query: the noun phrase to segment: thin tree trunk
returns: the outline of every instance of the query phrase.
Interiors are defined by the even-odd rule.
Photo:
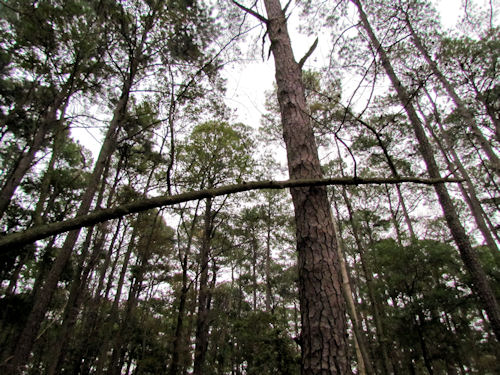
[[[343,283],[344,292],[348,309],[354,332],[354,338],[357,351],[358,364],[359,368],[359,374],[364,375],[369,374],[367,375],[375,374],[371,359],[367,349],[367,342],[359,320],[356,305],[353,298],[353,294],[351,286],[349,274],[344,257],[344,252],[340,236],[341,232],[338,228],[334,220],[334,227],[338,235],[336,240],[340,263]]]
[[[107,229],[105,224],[98,225],[97,238],[94,243],[92,253],[89,259],[89,250],[91,245],[94,227],[89,228],[79,256],[79,262],[74,274],[59,336],[53,350],[52,360],[49,365],[47,375],[53,375],[59,372],[59,367],[64,361],[66,351],[62,350],[66,345],[71,332],[76,322],[87,283],[88,276],[94,267],[98,257],[102,250],[107,233]],[[96,207],[101,207],[107,185],[106,182],[111,162],[111,157],[108,157],[102,176],[101,186],[96,203]],[[122,158],[120,158],[115,175],[113,187],[108,195],[107,202],[107,207],[111,204],[118,182],[118,176],[121,170]],[[116,241],[118,233],[115,233],[112,242]],[[88,259],[88,265],[84,265]]]
[[[212,202],[212,198],[207,198],[204,217],[204,227],[202,241],[200,251],[200,273],[199,284],[198,307],[198,311],[196,323],[195,350],[193,375],[203,375],[205,372],[204,368],[205,364],[205,359],[208,346],[208,327],[209,329],[208,315],[210,307],[209,304],[209,295],[210,293],[208,280],[210,244],[213,228],[213,221]]]
[[[65,140],[66,133],[62,127],[62,121],[64,120],[65,110],[63,110],[60,116],[59,122],[55,131],[52,149],[52,154],[42,180],[40,188],[40,194],[34,211],[32,220],[34,225],[39,225],[43,223],[42,219],[42,215],[47,198],[49,194],[50,185],[52,180],[52,176],[54,172],[55,165],[60,155],[61,150]]]
[[[185,347],[184,328],[184,324],[187,295],[189,291],[188,278],[188,259],[191,252],[192,241],[198,217],[198,213],[199,201],[188,233],[186,248],[183,255],[179,252],[179,258],[181,262],[182,272],[182,281],[181,294],[179,297],[179,307],[177,313],[177,319],[172,352],[172,362],[169,371],[169,375],[177,375],[180,367],[183,350]]]
[[[106,255],[103,263],[100,268],[98,284],[91,302],[89,303],[82,319],[84,337],[74,357],[75,359],[73,363],[74,371],[82,374],[88,374],[90,371],[92,356],[96,356],[95,352],[89,354],[89,349],[94,346],[90,343],[101,342],[99,338],[98,329],[99,310],[101,299],[101,293],[104,287],[104,279],[110,263],[112,251],[115,246],[115,242],[122,230],[121,219],[117,222],[112,241],[107,248]],[[116,257],[111,267],[109,279],[112,280],[122,244],[125,236],[123,234],[117,246],[117,252]],[[107,301],[107,298],[102,298],[102,300]],[[122,231],[126,231],[126,226]]]
[[[112,339],[112,335],[113,325],[117,323],[118,319],[119,307],[119,303],[125,279],[126,274],[130,261],[132,251],[135,246],[135,241],[139,230],[136,225],[133,230],[127,247],[119,277],[116,289],[116,293],[113,302],[109,315],[102,330],[103,331],[102,338],[101,348],[96,365],[95,375],[102,375],[106,363],[107,355]]]
[[[271,286],[271,269],[270,271],[271,265],[271,209],[270,207],[271,203],[269,200],[267,210],[267,216],[268,214],[266,225],[267,226],[266,231],[266,250],[265,269],[266,287],[265,304],[266,312],[271,312],[272,289]]]
[[[500,175],[500,160],[479,128],[475,120],[470,111],[468,111],[462,99],[459,97],[451,83],[450,83],[439,69],[436,63],[432,59],[427,50],[424,46],[421,40],[413,28],[407,14],[405,14],[405,21],[413,40],[415,46],[424,58],[429,66],[431,70],[441,83],[448,94],[451,98],[457,109],[468,125],[484,151],[487,155],[493,169],[499,177]]]
[[[252,283],[253,291],[252,289],[253,295],[253,310],[257,312],[257,290],[258,286],[257,281],[257,254],[258,246],[257,239],[255,235],[253,228],[252,231]]]
[[[391,217],[396,234],[397,241],[400,246],[403,246],[401,230],[399,224],[397,217],[397,214],[393,207],[391,195],[389,189],[387,185],[384,185],[385,190],[389,205],[390,213],[391,213]]]
[[[342,281],[330,206],[325,188],[321,187],[291,188],[291,193],[295,211],[296,233],[298,256],[299,282],[299,293],[301,309],[302,332],[300,337],[302,359],[301,366],[303,375],[316,374],[347,374],[351,373],[348,352],[345,302],[342,290]],[[287,21],[279,0],[264,0],[267,16],[267,29],[275,62],[277,90],[287,154],[290,179],[322,177],[318,154],[304,93],[301,68],[294,58],[287,27]]]
[[[0,218],[2,218],[11,201],[16,190],[25,175],[31,167],[37,153],[41,148],[47,137],[51,129],[57,121],[57,112],[64,101],[62,98],[56,98],[53,105],[49,108],[47,113],[41,122],[40,126],[38,126],[30,145],[27,151],[21,155],[13,169],[4,183],[0,192]]]
[[[373,274],[365,258],[365,251],[359,234],[358,227],[354,220],[354,212],[346,191],[345,187],[342,188],[342,193],[349,215],[349,219],[360,258],[362,270],[365,275],[367,290],[368,288],[368,295],[373,311],[373,316],[375,324],[377,338],[382,356],[382,363],[384,374],[392,374],[392,369],[389,357],[388,343],[385,334],[384,326],[383,324],[380,304],[375,292],[375,289],[373,285]]]
[[[480,299],[491,323],[492,328],[498,340],[500,341],[500,310],[494,294],[488,281],[485,273],[480,264],[477,254],[472,248],[470,241],[466,234],[464,227],[461,224],[452,201],[444,184],[439,183],[434,186],[446,220],[464,263],[473,280],[473,290]],[[396,75],[385,51],[376,37],[363,10],[362,6],[359,0],[350,0],[355,4],[358,9],[362,25],[366,31],[372,44],[377,51],[382,62],[384,68],[397,94],[399,99],[405,110],[413,128],[420,147],[420,151],[425,162],[429,174],[431,178],[440,178],[440,173],[439,168],[435,160],[432,148],[426,135],[419,118],[414,108],[411,104],[410,96]]]
[[[131,327],[130,323],[135,312],[140,294],[143,288],[144,274],[146,268],[151,254],[151,242],[160,216],[161,210],[158,210],[155,215],[153,222],[149,231],[148,239],[145,245],[137,248],[139,252],[139,258],[136,263],[135,267],[136,271],[130,290],[125,311],[125,315],[120,325],[119,331],[115,334],[113,352],[111,360],[109,373],[117,375],[121,373],[121,370],[124,364],[125,352],[124,347],[126,347],[130,338]],[[147,191],[147,187],[144,191],[144,195]],[[149,181],[145,186],[149,186]]]
[[[496,255],[498,251],[497,245],[492,236],[492,232],[489,230],[485,220],[486,215],[482,209],[481,204],[476,194],[476,191],[468,174],[453,146],[446,132],[443,128],[434,102],[432,102],[434,109],[434,115],[440,131],[440,137],[437,136],[428,120],[424,117],[424,124],[432,136],[437,145],[441,151],[447,164],[449,171],[457,177],[464,180],[467,190],[460,182],[459,188],[473,216],[477,226],[481,233],[487,245],[492,251]],[[446,144],[446,148],[441,140],[442,139]],[[452,159],[449,159],[448,152]]]
[[[41,323],[45,315],[57,286],[60,276],[67,264],[80,233],[80,228],[69,233],[48,275],[44,286],[36,297],[34,306],[30,314],[26,325],[18,341],[13,361],[11,365],[12,373],[17,373],[21,372],[28,360],[30,352]],[[100,180],[107,160],[114,150],[115,146],[115,141],[121,121],[125,113],[133,77],[132,74],[122,88],[122,94],[115,110],[113,118],[111,122],[104,140],[92,174],[89,180],[90,182],[82,197],[77,216],[85,215],[89,210]]]

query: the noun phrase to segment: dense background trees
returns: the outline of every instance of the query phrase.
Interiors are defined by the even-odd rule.
[[[151,197],[246,183],[251,180],[282,179],[288,166],[290,179],[328,177],[455,177],[463,182],[429,186],[404,184],[291,188],[292,200],[285,191],[265,190],[206,198],[147,210],[30,243],[0,247],[0,372],[10,374],[159,374],[350,374],[493,374],[499,372],[500,224],[500,164],[499,33],[495,8],[464,1],[460,30],[444,31],[432,3],[428,0],[301,2],[285,5],[276,0],[253,2],[218,1],[211,5],[189,0],[155,1],[38,1],[10,0],[0,3],[0,210],[1,240],[26,230]],[[274,55],[277,82],[275,92],[270,93],[262,124],[241,124],[225,102],[224,66],[240,54],[237,44],[255,29],[264,29],[254,47]],[[309,32],[320,37],[321,48],[330,50],[330,61],[310,62],[316,42],[303,59],[293,57],[294,27],[290,13],[300,13]],[[81,128],[99,141],[99,150],[89,150]],[[278,150],[287,149],[287,164]]]

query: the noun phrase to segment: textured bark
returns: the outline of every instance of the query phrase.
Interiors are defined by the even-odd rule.
[[[483,135],[470,111],[466,107],[461,98],[459,97],[451,83],[450,83],[439,69],[435,61],[434,62],[423,44],[420,38],[413,28],[407,14],[405,20],[413,40],[415,46],[425,59],[431,70],[441,83],[448,94],[450,96],[458,111],[472,131],[473,134],[490,161],[492,168],[499,177],[500,175],[500,160],[488,141]]]
[[[500,308],[476,253],[473,249],[459,218],[449,194],[444,184],[436,184],[435,189],[447,223],[465,266],[473,281],[473,291],[479,298],[487,314],[496,337],[500,342]],[[418,116],[412,104],[411,98],[394,71],[389,58],[375,35],[359,0],[351,0],[358,9],[362,25],[366,32],[373,46],[377,51],[386,72],[409,119],[419,143],[419,148],[431,178],[440,178],[440,172],[434,156],[433,150]]]
[[[291,193],[295,211],[296,235],[298,255],[299,285],[302,331],[300,340],[302,353],[301,368],[302,374],[347,374],[351,372],[348,354],[345,301],[342,292],[342,280],[329,201],[324,187],[291,188]],[[277,90],[284,136],[287,152],[289,174],[291,179],[306,178],[321,178],[322,174],[316,145],[307,109],[300,68],[294,58],[288,33],[286,17],[278,0],[264,0],[267,16],[267,28],[275,63]]]

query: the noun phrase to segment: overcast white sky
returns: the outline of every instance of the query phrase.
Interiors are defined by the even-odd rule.
[[[264,113],[265,92],[272,89],[274,81],[274,63],[272,58],[263,60],[258,56],[243,63],[227,65],[223,74],[227,81],[226,104],[235,111],[237,121],[244,123],[255,128],[259,127],[261,117]],[[296,59],[300,59],[314,41],[315,37],[301,34],[295,29],[300,22],[299,18],[300,8],[295,8],[289,20],[289,27]],[[453,28],[462,13],[463,15],[462,0],[434,0],[441,14],[442,22],[445,28]],[[79,129],[73,129],[72,134],[96,156],[100,149],[100,145],[98,132],[93,131],[89,135],[89,130]],[[318,67],[328,59],[330,38],[329,33],[319,36],[319,45],[309,60],[309,64],[315,61]],[[490,0],[475,0],[488,6]],[[499,0],[491,0],[498,10]],[[268,42],[264,53],[268,54]]]
[[[253,127],[259,127],[260,119],[264,111],[265,92],[272,89],[274,81],[274,66],[272,58],[263,62],[261,57],[256,59],[252,62],[232,66],[223,73],[227,79],[228,89],[226,99],[228,105],[236,110],[237,120]],[[433,0],[441,16],[442,23],[445,29],[453,28],[463,13],[462,0]],[[308,37],[294,30],[298,23],[300,9],[296,8],[289,21],[289,27],[296,60],[300,59],[314,41],[314,37]],[[319,36],[320,43],[310,59],[319,62],[328,61],[330,36],[326,33]],[[475,0],[485,6],[489,6],[489,0]],[[499,0],[491,0],[498,10]]]

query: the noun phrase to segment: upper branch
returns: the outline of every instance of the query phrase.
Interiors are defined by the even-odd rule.
[[[268,23],[268,20],[263,16],[257,12],[249,8],[248,8],[234,0],[232,0],[233,3],[241,9],[250,14],[258,19],[262,22],[266,24]]]

